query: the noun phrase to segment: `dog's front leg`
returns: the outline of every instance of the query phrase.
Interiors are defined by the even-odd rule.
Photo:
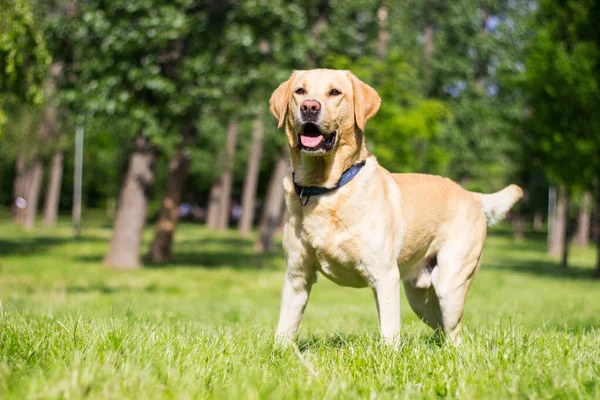
[[[388,344],[397,345],[399,342],[399,336],[401,323],[400,318],[400,278],[398,268],[394,267],[389,272],[384,275],[379,277],[375,282],[374,289],[379,318],[380,333],[384,341]]]
[[[293,265],[288,261],[288,265],[285,276],[281,298],[281,304],[279,320],[276,332],[276,341],[280,344],[288,344],[294,337],[299,327],[309,296],[312,285],[314,283],[316,270],[304,266],[299,268]]]

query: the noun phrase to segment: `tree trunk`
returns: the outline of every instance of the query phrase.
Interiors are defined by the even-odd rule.
[[[57,116],[57,108],[55,102],[55,96],[57,85],[57,80],[62,73],[63,64],[58,61],[52,64],[44,81],[43,88],[45,104],[42,111],[42,122],[40,128],[40,141],[43,147],[54,134]],[[34,228],[38,205],[43,175],[43,163],[42,158],[38,153],[32,157],[28,174],[27,195],[25,199],[27,203],[24,220],[24,227],[29,230]]]
[[[534,213],[533,220],[533,230],[537,231],[541,231],[543,228],[543,215],[541,212],[537,211]]]
[[[570,193],[566,192],[564,202],[564,223],[563,236],[562,241],[563,245],[561,257],[561,265],[564,269],[568,267],[568,254],[569,250],[568,235],[569,223],[568,225],[569,219],[568,215],[569,203],[569,194]]]
[[[187,176],[188,169],[190,162],[190,158],[186,156],[186,150],[193,144],[195,136],[195,129],[192,123],[188,121],[182,129],[182,143],[176,151],[169,163],[169,171],[167,179],[167,186],[165,194],[163,198],[159,215],[155,230],[155,235],[149,253],[151,260],[155,263],[163,263],[168,261],[172,258],[173,240],[179,216],[179,207]]]
[[[232,173],[238,130],[238,125],[237,121],[233,120],[228,123],[226,150],[223,166],[223,172],[221,178],[221,192],[218,216],[217,230],[223,231],[227,229],[229,225],[230,218],[232,178]]]
[[[254,218],[256,194],[258,184],[259,170],[262,151],[264,130],[262,118],[263,118],[263,112],[261,108],[257,113],[254,123],[254,127],[252,139],[253,143],[248,160],[246,171],[246,177],[244,183],[242,199],[242,212],[238,228],[240,234],[247,236],[251,231]]]
[[[525,224],[524,222],[524,218],[521,212],[517,211],[514,215],[513,222],[514,235],[514,239],[518,241],[522,241],[524,238],[524,228]]]
[[[566,231],[567,205],[565,192],[564,188],[560,188],[557,195],[554,210],[554,214],[549,216],[551,228],[549,239],[549,253],[554,256],[561,256],[563,253],[563,249],[565,244],[563,239],[564,239]]]
[[[23,223],[25,210],[22,203],[26,196],[26,178],[25,157],[24,152],[20,151],[16,161],[15,175],[13,187],[13,202],[12,206],[14,222],[21,224]]]
[[[586,191],[583,195],[582,202],[579,212],[577,230],[574,236],[573,241],[574,244],[579,247],[584,247],[588,246],[589,242],[591,222],[592,196],[590,192]]]
[[[150,251],[150,257],[154,263],[163,263],[169,261],[172,256],[172,249],[173,239],[179,215],[178,210],[187,174],[188,160],[184,155],[184,150],[179,147],[174,155],[169,164],[169,171],[167,179],[167,188],[161,206],[157,223],[156,222],[155,234]]]
[[[424,28],[424,36],[425,40],[424,45],[424,65],[423,74],[426,80],[429,78],[431,72],[430,67],[430,61],[433,54],[434,39],[433,24],[429,21]]]
[[[105,265],[117,268],[136,268],[140,266],[140,248],[146,217],[148,205],[148,196],[154,180],[154,174],[153,167],[155,155],[146,139],[139,136],[136,140],[136,150],[130,155],[128,171],[121,191],[118,208],[113,230],[113,234],[109,250],[104,260]]]
[[[72,218],[73,232],[75,237],[80,237],[82,230],[82,195],[83,173],[83,161],[84,139],[85,132],[84,125],[84,120],[82,116],[78,116],[75,135],[74,171],[73,180],[73,191],[72,214]]]
[[[54,154],[51,162],[50,177],[48,185],[48,190],[46,195],[44,211],[44,224],[47,226],[54,226],[56,225],[59,206],[63,169],[63,151],[57,150]]]
[[[596,190],[595,209],[595,238],[597,255],[596,266],[596,278],[600,280],[600,184],[597,184]]]
[[[387,30],[388,10],[386,6],[381,6],[378,10],[378,21],[379,27],[377,49],[377,54],[378,58],[383,60],[386,55],[386,50],[388,38],[389,34]]]
[[[548,191],[548,199],[547,236],[547,241],[548,253],[552,254],[551,249],[554,235],[554,226],[556,223],[556,203],[557,191],[556,186],[550,184]]]
[[[285,226],[289,218],[289,213],[287,209],[286,205],[284,200],[282,215],[282,216],[279,222],[279,224],[277,228],[277,233],[282,233]],[[284,199],[285,201],[285,196],[284,195]]]
[[[284,155],[277,162],[270,180],[267,194],[264,205],[260,223],[259,234],[256,245],[256,250],[260,252],[271,252],[273,245],[273,237],[278,227],[282,215],[283,209],[284,195],[283,180],[289,170],[289,164],[288,157]]]
[[[25,197],[26,203],[23,224],[25,229],[30,230],[34,228],[38,205],[39,197],[43,175],[43,166],[41,160],[37,157],[32,160],[27,172]]]
[[[213,184],[210,191],[209,200],[207,208],[206,221],[206,225],[212,229],[216,229],[218,223],[220,211],[219,212],[220,200],[222,191],[221,184],[221,180],[219,177]]]

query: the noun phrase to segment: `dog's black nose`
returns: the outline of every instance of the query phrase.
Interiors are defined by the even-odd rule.
[[[300,105],[300,109],[303,116],[308,117],[313,117],[318,115],[321,109],[321,105],[318,101],[314,100],[304,100]]]

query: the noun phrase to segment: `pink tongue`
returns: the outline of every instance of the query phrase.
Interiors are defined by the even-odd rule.
[[[323,140],[323,135],[319,135],[314,137],[310,136],[300,135],[301,142],[303,146],[310,148],[314,148],[318,146]]]

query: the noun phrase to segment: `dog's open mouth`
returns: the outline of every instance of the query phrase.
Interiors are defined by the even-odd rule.
[[[330,151],[334,146],[336,138],[336,131],[326,134],[322,133],[317,125],[313,123],[306,123],[302,128],[302,132],[298,136],[298,149],[311,153],[326,152]]]

